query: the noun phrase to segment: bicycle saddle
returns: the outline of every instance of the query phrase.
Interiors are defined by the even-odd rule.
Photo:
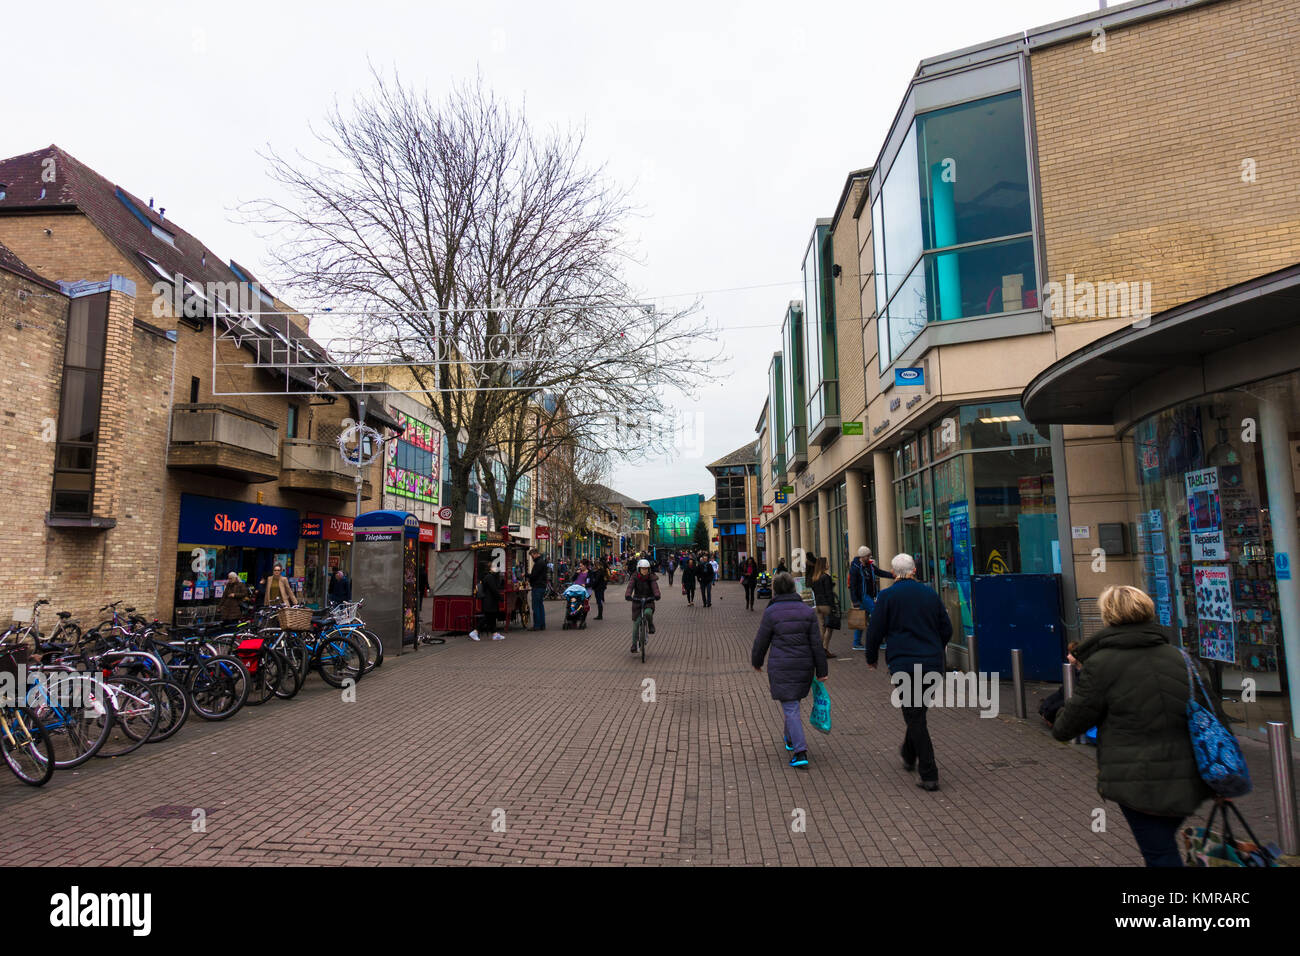
[[[71,612],[61,611],[57,612],[57,616],[61,619],[66,620],[72,616]]]

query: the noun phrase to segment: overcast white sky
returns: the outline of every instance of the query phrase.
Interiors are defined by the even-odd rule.
[[[270,144],[283,154],[307,142],[307,123],[319,122],[336,96],[345,101],[370,84],[368,61],[436,94],[480,70],[491,88],[510,99],[526,97],[529,119],[539,124],[586,124],[590,160],[633,188],[632,199],[645,213],[630,224],[643,264],[630,276],[648,299],[720,289],[700,297],[706,314],[723,329],[730,360],[712,383],[681,403],[685,440],[674,458],[622,467],[612,481],[620,491],[641,499],[713,490],[705,464],[752,440],[785,305],[798,294],[800,259],[816,218],[831,215],[848,171],[872,164],[918,60],[1097,9],[1089,0],[933,0],[833,3],[660,3],[626,6],[600,2],[319,2],[69,3],[5,5],[0,80],[5,91],[0,157],[56,143],[121,186],[168,209],[168,216],[219,254],[265,272],[265,245],[231,213],[239,203],[273,191],[256,150]]]

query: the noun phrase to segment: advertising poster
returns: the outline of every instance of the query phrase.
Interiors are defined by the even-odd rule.
[[[1226,663],[1236,663],[1236,657],[1233,625],[1229,623],[1206,621],[1200,621],[1198,626],[1199,632],[1199,655],[1201,659],[1218,661]]]
[[[1192,549],[1193,560],[1197,562],[1213,562],[1227,560],[1227,552],[1224,541],[1224,534],[1222,530],[1201,532],[1192,532],[1190,536]]]
[[[973,633],[973,618],[971,612],[972,563],[970,539],[969,510],[967,501],[952,502],[949,506],[949,518],[952,541],[953,573],[958,589],[963,628],[967,636]]]
[[[1212,467],[1186,473],[1185,480],[1190,530],[1194,532],[1216,531],[1221,525],[1218,468]]]
[[[1229,568],[1225,566],[1196,567],[1193,572],[1197,612],[1197,616],[1200,621],[1231,622],[1233,618],[1233,611],[1229,577]]]

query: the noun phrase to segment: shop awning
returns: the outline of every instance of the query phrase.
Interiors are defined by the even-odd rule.
[[[1035,377],[1023,391],[1021,401],[1029,421],[1039,424],[1116,424],[1116,408],[1132,390],[1175,367],[1203,375],[1206,393],[1217,388],[1205,371],[1207,358],[1289,328],[1300,328],[1300,263],[1222,290],[1154,315],[1146,328],[1125,327],[1066,356]]]

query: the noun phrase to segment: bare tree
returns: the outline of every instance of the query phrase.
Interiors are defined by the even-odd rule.
[[[364,378],[367,364],[405,366],[447,437],[453,527],[460,527],[473,468],[495,459],[505,465],[504,480],[486,482],[499,523],[507,520],[519,479],[557,446],[561,431],[510,437],[533,419],[538,403],[559,396],[574,411],[561,440],[632,453],[651,449],[654,433],[601,439],[594,410],[615,408],[631,399],[648,411],[666,408],[666,395],[695,386],[717,358],[697,354],[711,336],[696,307],[670,312],[638,304],[624,280],[626,194],[581,162],[581,132],[534,133],[521,112],[501,103],[479,81],[454,89],[441,104],[375,72],[375,90],[356,99],[348,117],[336,106],[318,140],[332,155],[330,163],[266,154],[271,175],[292,197],[284,202],[266,199],[245,206],[246,215],[273,228],[273,264],[283,280],[313,304],[332,307],[331,335],[311,331]]]
[[[551,530],[551,540],[553,545],[560,540],[559,535],[573,532],[587,523],[604,504],[599,486],[608,473],[608,459],[592,450],[576,444],[563,445],[544,458],[536,472],[538,483],[537,509],[538,517],[546,521]]]

